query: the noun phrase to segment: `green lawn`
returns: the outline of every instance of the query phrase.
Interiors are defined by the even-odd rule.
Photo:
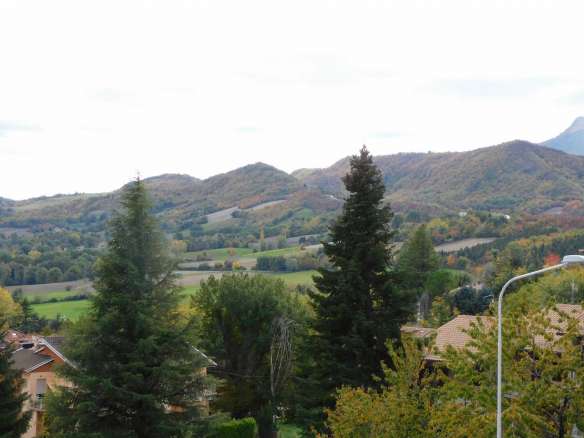
[[[90,305],[90,300],[79,300],[77,301],[70,301],[53,303],[35,304],[31,306],[39,315],[53,320],[59,314],[70,320],[77,320],[80,316],[86,312]]]
[[[297,438],[301,437],[301,429],[298,427],[294,425],[288,424],[282,424],[278,426],[279,435],[278,433],[278,438]]]

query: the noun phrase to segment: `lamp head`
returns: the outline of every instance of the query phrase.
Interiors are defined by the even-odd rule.
[[[575,264],[584,264],[584,256],[582,255],[566,255],[568,256],[564,256],[562,260],[562,264],[570,265]]]

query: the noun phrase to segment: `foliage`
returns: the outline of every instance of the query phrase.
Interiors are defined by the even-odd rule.
[[[260,271],[285,272],[294,272],[318,269],[316,268],[327,266],[327,262],[324,255],[305,251],[292,256],[257,256],[256,269]]]
[[[0,332],[7,328],[12,327],[22,318],[22,308],[18,303],[14,301],[10,293],[6,289],[0,288]],[[7,327],[3,327],[4,324]]]
[[[297,322],[297,330],[300,331],[304,317],[303,307],[297,297],[292,293],[288,292],[283,281],[259,275],[235,274],[225,275],[218,279],[213,276],[201,284],[201,289],[198,295],[192,298],[194,305],[202,312],[202,346],[215,357],[220,367],[212,370],[224,380],[224,384],[218,389],[218,396],[215,404],[218,408],[229,412],[237,418],[252,416],[257,420],[262,436],[271,431],[271,410],[269,424],[265,425],[263,419],[263,410],[273,402],[270,392],[270,377],[269,358],[274,322],[277,318],[284,317]],[[285,398],[278,402],[285,403]]]
[[[563,315],[565,326],[559,327],[548,318],[547,309],[526,312],[525,305],[510,308],[504,322],[504,367],[503,371],[504,395],[503,418],[506,435],[526,437],[567,437],[573,426],[579,422],[580,413],[584,407],[584,395],[581,384],[584,373],[584,364],[581,358],[578,323],[567,315]],[[496,325],[490,326],[474,326],[469,333],[472,338],[469,348],[459,351],[451,350],[445,356],[449,371],[444,385],[440,390],[440,403],[436,403],[430,428],[434,437],[491,437],[495,434],[496,386]],[[559,331],[563,336],[556,336]]]
[[[222,423],[216,427],[216,430],[212,438],[255,438],[256,434],[256,422],[254,418],[243,418],[239,420],[233,419],[227,422]]]
[[[389,227],[392,215],[389,207],[383,205],[384,186],[379,170],[373,165],[372,157],[364,146],[359,155],[351,158],[351,171],[343,178],[349,195],[343,208],[343,213],[330,227],[330,242],[324,244],[324,251],[332,265],[332,269],[319,269],[320,277],[314,277],[318,292],[311,292],[316,317],[312,327],[314,331],[308,350],[305,354],[313,362],[308,364],[308,380],[303,389],[307,392],[304,417],[311,418],[317,427],[323,406],[331,407],[335,389],[342,386],[367,386],[376,385],[373,375],[380,375],[382,371],[380,363],[384,360],[392,367],[385,343],[388,339],[393,343],[399,343],[401,325],[407,321],[412,312],[413,298],[399,290],[395,274],[391,270],[391,255],[390,244],[393,234]]]
[[[399,251],[397,267],[403,279],[403,286],[411,290],[418,296],[418,300],[420,312],[423,319],[427,318],[430,310],[432,297],[426,288],[426,284],[431,274],[437,270],[439,265],[439,259],[434,249],[430,234],[424,224],[416,228],[408,240]]]
[[[95,285],[96,293],[90,311],[68,334],[66,354],[73,365],[61,368],[62,375],[73,386],[61,387],[49,397],[47,417],[49,432],[54,436],[91,436],[150,437],[179,435],[199,416],[196,401],[205,387],[204,376],[197,371],[205,366],[206,360],[193,348],[191,332],[192,322],[181,317],[178,307],[181,298],[173,272],[176,264],[168,255],[167,243],[150,212],[150,205],[144,185],[139,179],[125,188],[122,200],[124,211],[116,215],[111,223],[111,238],[107,251],[99,261]],[[174,408],[171,413],[166,412],[169,405]]]
[[[53,230],[39,230],[33,233],[18,234],[14,233],[7,237],[2,233],[0,227],[0,284],[8,285],[39,284],[64,281],[70,281],[92,276],[93,268],[98,252],[96,247],[100,239],[96,234],[91,232],[81,233],[71,231]]]
[[[384,376],[380,392],[370,389],[345,387],[338,391],[335,409],[327,411],[327,425],[335,437],[344,438],[390,437],[395,438],[420,438],[427,437],[427,429],[431,415],[432,394],[431,379],[435,376],[426,376],[423,361],[424,351],[411,340],[403,341],[403,349],[395,350],[390,342],[388,346],[394,369],[384,367]]]
[[[3,323],[0,319],[0,437],[5,438],[18,438],[26,432],[31,418],[32,413],[25,408],[28,396],[23,390],[25,383],[21,370],[17,370],[12,367],[12,356],[14,349],[12,345],[3,345],[6,333],[2,327]]]
[[[336,437],[368,437],[387,436],[452,438],[489,437],[495,436],[496,418],[496,358],[497,344],[496,327],[493,320],[483,320],[468,329],[471,340],[464,349],[457,350],[450,348],[441,354],[444,361],[441,365],[424,365],[421,353],[417,353],[412,344],[404,343],[405,355],[394,356],[395,372],[385,379],[380,392],[358,388],[344,388],[339,392],[336,409],[329,411],[328,424]],[[503,424],[505,436],[562,438],[570,436],[573,426],[582,429],[581,413],[584,408],[584,366],[579,322],[570,315],[559,312],[560,318],[556,321],[549,318],[551,307],[535,308],[526,289],[516,293],[516,300],[506,306],[504,322],[503,402]]]

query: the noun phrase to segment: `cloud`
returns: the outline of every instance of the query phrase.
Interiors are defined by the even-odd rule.
[[[257,132],[260,130],[256,127],[252,126],[242,126],[235,129],[236,132],[244,134],[252,134]]]
[[[17,132],[32,132],[40,130],[39,126],[34,125],[24,124],[19,122],[5,121],[0,120],[0,137],[3,137],[10,133]]]
[[[94,95],[96,99],[111,103],[120,101],[130,97],[134,97],[133,93],[112,88],[104,88],[97,91]]]
[[[557,79],[548,77],[533,77],[529,78],[497,79],[449,79],[436,81],[431,88],[435,91],[440,93],[454,95],[460,97],[498,98],[503,97],[524,97],[553,85],[557,83]]]
[[[558,100],[562,103],[570,105],[579,105],[584,104],[584,91],[579,91],[568,95],[564,96]]]
[[[373,138],[384,139],[396,138],[402,136],[402,133],[395,131],[380,131],[372,134]]]

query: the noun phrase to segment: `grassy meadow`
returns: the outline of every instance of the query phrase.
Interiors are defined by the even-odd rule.
[[[51,303],[35,304],[32,305],[33,310],[43,317],[50,319],[55,319],[58,314],[70,320],[76,320],[87,311],[90,305],[90,300],[78,300],[76,301],[68,301]]]
[[[39,315],[49,319],[53,319],[60,315],[71,320],[77,320],[90,307],[90,300],[77,300],[75,301],[45,302],[37,304],[33,303],[32,307]],[[263,274],[273,277],[282,279],[290,288],[294,288],[299,285],[313,286],[312,276],[316,274],[316,271],[300,271],[302,272],[284,273],[273,273]],[[35,297],[40,300],[46,301],[52,298],[61,299],[77,294],[79,292],[71,291],[51,291],[45,292],[35,291],[34,293],[30,292],[24,294],[31,300]],[[197,278],[198,283],[185,285],[183,287],[184,301],[188,300],[190,296],[195,295],[200,289],[200,281],[205,280],[208,275]]]

